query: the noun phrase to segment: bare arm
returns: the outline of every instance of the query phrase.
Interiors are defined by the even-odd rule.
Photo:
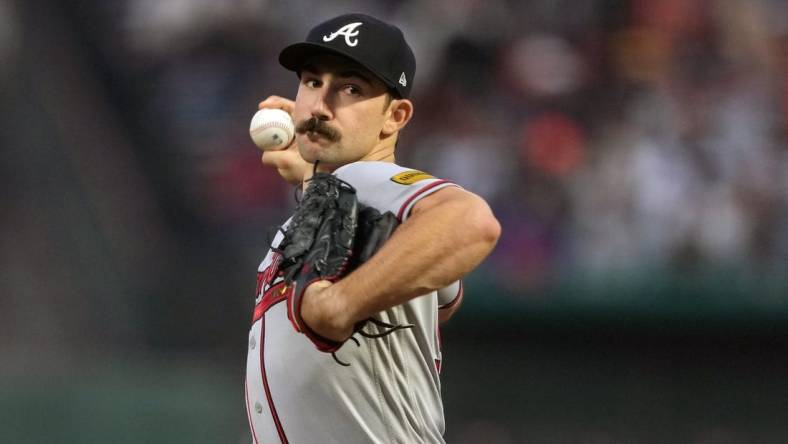
[[[500,236],[500,226],[485,201],[473,194],[455,187],[448,187],[422,199],[414,206],[410,216],[396,231],[376,255],[348,276],[334,284],[326,281],[317,282],[307,289],[302,306],[302,318],[315,332],[330,339],[343,340],[350,336],[354,324],[380,311],[403,303],[413,298],[447,286],[472,270],[489,254]]]

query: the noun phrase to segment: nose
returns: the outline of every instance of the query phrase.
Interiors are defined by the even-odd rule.
[[[310,112],[313,117],[323,121],[331,120],[333,116],[330,105],[329,88],[324,88],[315,96]]]

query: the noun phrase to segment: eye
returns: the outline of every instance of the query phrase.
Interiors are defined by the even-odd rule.
[[[306,86],[310,88],[315,88],[320,87],[320,81],[316,79],[312,78],[305,77],[302,79],[302,83]]]
[[[354,96],[361,95],[362,93],[361,88],[360,88],[356,85],[352,84],[348,84],[344,86],[343,91],[350,95]]]

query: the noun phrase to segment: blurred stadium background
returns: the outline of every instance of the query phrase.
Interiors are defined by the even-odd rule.
[[[296,78],[277,64],[278,51],[324,18],[350,10],[370,13],[400,23],[417,54],[416,116],[400,143],[399,161],[453,180],[488,199],[503,224],[504,236],[492,257],[469,278],[465,306],[445,329],[444,395],[449,443],[788,443],[788,174],[788,2],[777,0],[402,0],[398,1],[134,0],[0,0],[0,197],[0,443],[248,443],[242,381],[256,267],[266,248],[268,232],[293,208],[292,190],[261,164],[246,129],[259,100],[271,94],[294,96]]]

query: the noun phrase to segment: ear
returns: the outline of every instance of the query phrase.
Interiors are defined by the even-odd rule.
[[[392,99],[386,112],[386,118],[381,133],[385,136],[389,136],[401,130],[409,122],[413,115],[413,105],[411,101],[407,99]]]

